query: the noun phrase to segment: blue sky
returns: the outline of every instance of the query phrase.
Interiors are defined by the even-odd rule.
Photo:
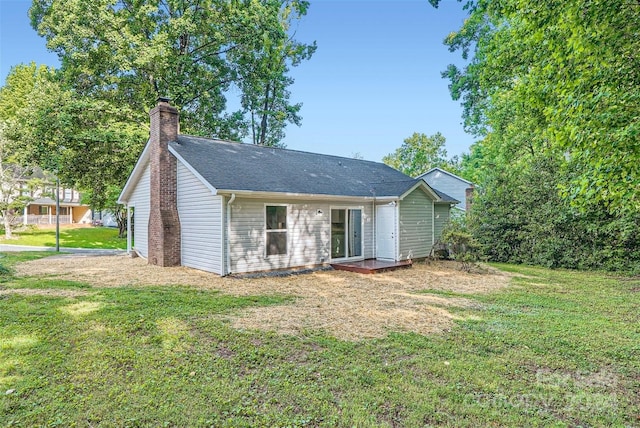
[[[430,135],[439,131],[446,137],[448,156],[457,155],[467,151],[474,138],[463,131],[460,104],[451,100],[447,81],[439,76],[449,63],[461,63],[460,54],[451,52],[441,43],[447,34],[458,29],[466,16],[461,4],[453,0],[443,0],[438,10],[431,7],[427,0],[392,1],[386,0],[312,0],[308,15],[297,25],[297,39],[304,42],[317,41],[318,48],[312,59],[291,70],[296,82],[292,89],[292,101],[303,103],[301,127],[288,126],[285,142],[288,148],[351,157],[355,152],[369,160],[380,161],[384,155],[392,152],[415,131]],[[31,28],[27,14],[31,0],[0,0],[0,80],[3,84],[12,65],[34,62],[58,67],[57,56],[47,51],[44,40]]]

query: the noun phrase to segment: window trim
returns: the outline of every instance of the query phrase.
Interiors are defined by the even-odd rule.
[[[265,259],[270,258],[277,257],[288,256],[290,247],[288,228],[289,230],[289,204],[279,203],[264,203],[264,232],[265,230],[264,239],[264,255]],[[285,207],[285,229],[268,229],[267,208],[270,207]],[[268,254],[268,237],[269,233],[285,233],[286,251],[280,254]]]

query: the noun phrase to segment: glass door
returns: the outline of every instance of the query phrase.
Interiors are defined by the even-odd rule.
[[[362,257],[362,209],[331,209],[331,257],[334,259],[341,258]]]

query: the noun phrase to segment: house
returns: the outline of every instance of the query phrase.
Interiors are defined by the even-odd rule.
[[[472,200],[472,196],[475,188],[473,183],[443,169],[436,167],[417,177],[418,179],[422,179],[430,186],[438,189],[450,196],[459,201],[454,208],[454,213],[465,213],[469,208]]]
[[[133,232],[128,233],[128,249],[147,259],[150,264],[165,266],[183,265],[222,275],[320,265],[338,261],[354,261],[374,258],[393,261],[412,259],[428,256],[449,216],[450,207],[458,201],[430,187],[423,179],[413,179],[381,163],[183,135],[179,133],[178,111],[165,99],[161,99],[151,113],[150,138],[119,197],[119,202],[126,205],[129,217],[135,225]]]
[[[37,167],[29,176],[24,178],[19,185],[20,195],[30,198],[21,215],[14,218],[16,223],[43,225],[52,225],[56,223],[56,198],[57,194],[55,180]],[[89,206],[81,202],[81,194],[75,189],[62,186],[59,190],[59,201],[60,213],[59,220],[61,224],[84,223],[91,223],[91,210]],[[35,178],[40,184],[34,187],[32,183]]]

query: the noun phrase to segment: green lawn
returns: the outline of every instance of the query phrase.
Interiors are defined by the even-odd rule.
[[[466,318],[445,334],[428,336],[397,332],[383,339],[345,342],[311,330],[302,337],[233,329],[221,316],[245,308],[282,303],[288,297],[266,296],[232,297],[191,287],[93,287],[80,283],[47,279],[14,278],[6,274],[0,286],[0,426],[327,426],[556,426],[639,426],[640,416],[640,280],[596,274],[502,265],[501,269],[520,274],[506,290],[483,295],[462,295],[480,303],[475,309],[458,309]],[[57,289],[60,295],[7,294],[7,289]],[[9,267],[24,255],[7,255],[0,262]]]
[[[126,249],[126,238],[118,238],[118,229],[105,227],[65,228],[61,226],[60,233],[60,247],[81,248],[116,249]],[[55,229],[36,229],[13,233],[15,239],[7,240],[0,240],[1,244],[55,247]]]

